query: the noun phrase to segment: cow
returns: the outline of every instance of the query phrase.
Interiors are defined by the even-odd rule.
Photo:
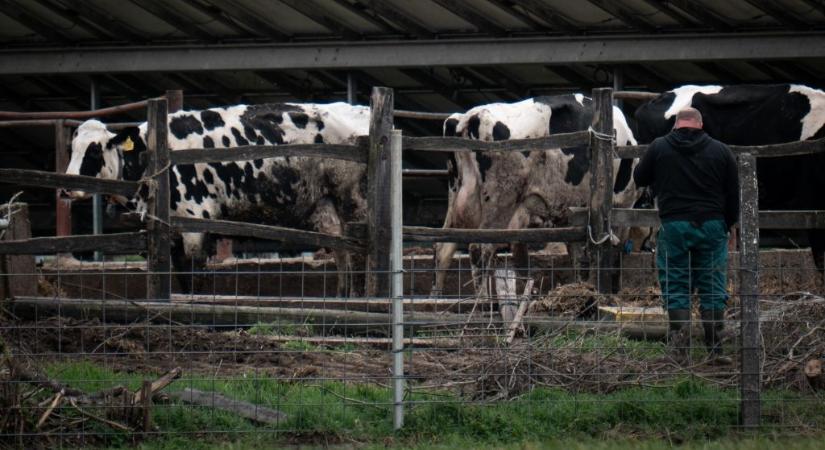
[[[448,209],[443,228],[496,229],[518,229],[532,227],[555,227],[568,225],[570,207],[587,206],[590,193],[590,158],[588,146],[525,152],[458,152],[451,155],[448,164],[449,179]],[[475,107],[462,114],[453,114],[444,121],[444,135],[491,141],[545,137],[554,134],[587,130],[592,122],[592,100],[581,94],[537,97],[514,103],[497,103]],[[615,162],[614,204],[623,207],[631,206],[638,196],[631,177],[634,160],[627,159]],[[436,244],[436,276],[432,290],[433,296],[442,294],[446,273],[457,246],[453,243]],[[621,110],[613,107],[614,126],[618,145],[635,145],[636,141]],[[486,265],[494,255],[495,247],[470,245],[470,253],[474,274],[474,280],[478,280],[478,268]],[[526,267],[526,245],[514,244],[512,249],[516,267]]]
[[[709,85],[702,86],[690,85],[682,86],[662,94],[639,107],[635,113],[639,142],[650,143],[657,137],[667,134],[673,126],[675,113],[688,105],[702,112],[705,131],[714,138],[731,145],[765,145],[821,138],[825,137],[825,92],[798,84],[777,84],[773,85],[733,85],[729,86]],[[760,209],[825,210],[825,179],[821,172],[825,165],[825,153],[761,159],[757,159],[757,174]],[[808,230],[808,237],[815,265],[821,270],[825,267],[823,256],[825,249],[825,230]]]
[[[304,229],[339,235],[345,222],[366,220],[366,189],[365,166],[354,162],[303,157],[277,157],[247,161],[178,165],[170,167],[170,215],[208,219],[240,220],[264,224]],[[370,108],[342,103],[320,104],[275,103],[255,105],[240,105],[194,111],[181,111],[168,115],[168,144],[171,151],[194,148],[221,148],[254,145],[308,144],[314,143],[354,144],[358,136],[368,135]],[[71,158],[66,173],[110,179],[137,181],[152,174],[146,173],[146,123],[111,133],[101,121],[89,120],[78,126],[71,144]],[[202,267],[214,239],[201,233],[183,233],[174,243],[172,257],[177,274],[195,264]],[[338,273],[338,295],[347,294],[345,274],[349,259],[363,259],[343,251],[334,250]],[[133,199],[117,198],[120,203],[128,203],[139,212],[145,212],[146,185]],[[67,194],[74,199],[86,198],[88,193],[73,190]],[[189,285],[185,277],[178,276],[181,287],[187,292]],[[355,295],[362,286],[353,286],[351,294]]]

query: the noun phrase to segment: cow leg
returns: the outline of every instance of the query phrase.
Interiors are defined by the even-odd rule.
[[[183,241],[179,234],[172,240],[171,253],[171,260],[173,269],[180,291],[184,294],[189,294],[193,292],[191,277],[184,273],[190,270],[192,261],[186,254],[183,245]]]
[[[336,209],[333,201],[329,198],[325,197],[319,201],[310,219],[317,231],[323,233],[335,235],[339,236],[343,234],[343,228],[342,221]],[[355,290],[356,283],[355,280],[356,276],[350,264],[350,254],[347,250],[333,249],[333,254],[336,265],[336,272],[337,284],[336,295],[339,297],[345,297]],[[352,273],[353,281],[352,287],[348,283],[348,275]]]
[[[435,245],[435,269],[434,282],[431,289],[431,296],[439,296],[443,294],[447,273],[450,267],[452,259],[458,245],[454,243],[440,243]]]
[[[172,244],[171,255],[173,271],[182,293],[187,294],[196,292],[201,283],[194,273],[205,270],[207,260],[206,256],[214,245],[215,241],[214,237],[208,237],[200,233],[186,233],[174,237]]]

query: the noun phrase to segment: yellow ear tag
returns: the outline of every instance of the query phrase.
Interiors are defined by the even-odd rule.
[[[132,137],[127,137],[125,141],[123,142],[122,147],[123,151],[127,151],[125,152],[132,151],[134,148],[134,143],[131,138]]]

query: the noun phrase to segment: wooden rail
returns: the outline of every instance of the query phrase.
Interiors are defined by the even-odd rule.
[[[50,254],[89,251],[99,251],[112,254],[132,253],[146,250],[147,246],[146,232],[142,232],[95,235],[87,235],[52,237],[39,237],[20,240],[0,241],[0,254],[14,254],[18,255],[33,254]]]
[[[361,163],[367,163],[367,155],[365,147],[357,145],[327,144],[287,144],[283,145],[268,145],[264,146],[250,145],[227,148],[191,149],[178,150],[171,152],[170,159],[173,165],[218,162],[248,161],[249,160],[293,156],[326,158],[350,161]]]
[[[26,186],[75,190],[90,193],[96,193],[120,195],[130,197],[134,195],[139,187],[139,183],[131,181],[104,179],[79,175],[70,175],[44,171],[17,169],[0,169],[0,183],[7,183]]]
[[[728,145],[734,154],[742,154],[747,153],[759,158],[781,157],[820,153],[825,152],[825,137],[817,140],[799,141],[786,143],[755,146],[748,146]],[[639,158],[643,156],[647,149],[648,145],[639,145],[637,146],[620,146],[616,147],[616,155],[620,158]]]
[[[541,150],[590,145],[590,131],[580,131],[570,133],[564,133],[541,138],[512,140],[491,142],[457,137],[404,137],[402,143],[404,150],[444,152],[489,151],[515,151],[520,152],[524,151]]]
[[[156,98],[116,106],[87,111],[54,111],[32,112],[22,112],[0,111],[0,119],[11,120],[24,120],[33,119],[37,120],[44,119],[87,119],[117,114],[145,108],[151,100],[156,100]],[[157,97],[161,99],[166,97]]]
[[[201,232],[240,237],[249,237],[268,240],[287,241],[291,244],[345,249],[355,251],[363,251],[367,245],[363,240],[344,236],[338,236],[322,233],[275,226],[220,220],[201,219],[185,217],[171,217],[172,226],[179,232]]]
[[[394,117],[428,120],[437,120],[442,121],[447,119],[453,113],[441,113],[425,112],[402,110],[394,110]]]
[[[758,214],[759,229],[779,229],[792,230],[825,229],[825,210],[760,210]],[[643,209],[613,208],[611,216],[611,225],[623,227],[656,227],[660,225],[660,221],[657,209]],[[574,226],[585,226],[587,222],[587,209],[580,207],[570,208],[570,223]]]
[[[533,228],[512,230],[502,229],[476,229],[438,228],[411,226],[404,226],[402,230],[404,242],[420,242],[424,243],[449,242],[466,244],[471,243],[505,243],[516,242],[535,243],[558,242],[583,242],[586,238],[586,231],[584,227],[543,228]],[[367,238],[367,233],[365,223],[347,223],[347,235],[357,238]]]
[[[648,101],[656,98],[662,94],[658,93],[636,91],[616,91],[612,94],[615,99],[626,100],[637,100]]]

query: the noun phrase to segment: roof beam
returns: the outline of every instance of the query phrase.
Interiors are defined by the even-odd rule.
[[[399,69],[403,74],[423,85],[432,88],[435,92],[458,108],[467,109],[473,105],[473,102],[455,89],[447,85],[433,74],[427,72],[427,70],[418,68]]]
[[[83,17],[95,26],[100,28],[106,32],[121,39],[134,43],[140,43],[148,40],[146,36],[141,32],[127,23],[108,13],[106,9],[93,7],[83,1],[61,0],[61,3],[69,10]]]
[[[736,84],[742,82],[742,78],[727,68],[723,65],[713,62],[697,62],[696,65],[706,72],[707,72],[717,79],[717,84]]]
[[[623,72],[625,76],[635,81],[639,84],[645,85],[650,90],[656,92],[662,92],[670,89],[672,83],[668,82],[665,78],[649,68],[642,65],[634,64],[623,64],[618,66]]]
[[[58,27],[53,24],[43,20],[14,2],[10,0],[0,0],[0,11],[22,25],[48,40],[64,43],[73,39],[65,33]]]
[[[471,67],[472,71],[477,72],[494,83],[505,87],[511,94],[511,99],[517,99],[529,96],[529,89],[516,81],[502,70],[495,67],[480,66],[478,67]]]
[[[819,11],[820,14],[825,15],[825,3],[824,3],[820,0],[802,0],[803,2],[811,8],[815,10]]]
[[[202,2],[198,0],[184,0],[182,1],[194,9],[210,17],[214,20],[233,30],[243,36],[248,36],[252,33],[245,27],[240,25],[234,20],[219,8],[211,4]]]
[[[695,28],[697,25],[695,18],[690,18],[678,10],[671,7],[671,3],[667,0],[643,0],[649,5],[655,8],[659,11],[677,22],[681,25],[686,27]]]
[[[572,67],[559,65],[555,65],[551,66],[545,66],[545,68],[555,73],[569,82],[581,91],[584,92],[589,92],[592,90],[596,83],[588,77],[583,75]]]
[[[513,0],[519,6],[526,12],[534,15],[558,30],[570,32],[576,32],[581,29],[569,18],[562,14],[554,8],[538,0]]]
[[[486,0],[498,8],[521,21],[531,28],[538,30],[547,29],[546,25],[536,20],[532,17],[527,12],[523,12],[515,8],[513,0]]]
[[[586,0],[590,3],[594,5],[617,18],[622,22],[631,27],[642,31],[651,32],[656,30],[655,26],[644,20],[639,17],[639,13],[625,9],[619,3],[612,0]]]
[[[382,0],[356,0],[358,3],[367,7],[374,11],[377,15],[397,25],[403,30],[408,30],[410,34],[418,37],[428,39],[434,37],[435,33],[416,19],[406,14],[399,9],[389,5]]]
[[[480,14],[473,8],[459,0],[431,0],[439,5],[451,13],[474,26],[480,32],[496,36],[503,36],[507,35],[507,30]]]
[[[104,31],[86,18],[74,11],[69,10],[62,6],[57,4],[50,0],[35,0],[41,5],[64,19],[69,21],[90,32],[99,38],[106,40],[120,40],[113,37],[111,33]]]
[[[355,4],[351,3],[347,0],[333,0],[335,4],[344,9],[375,26],[385,32],[391,32],[395,33],[399,31],[396,27],[386,21],[379,16],[375,15],[374,12],[369,10],[360,4]]]
[[[339,42],[288,44],[247,44],[155,46],[149,47],[75,47],[38,50],[24,49],[0,49],[0,75],[139,72],[180,71],[331,69],[441,66],[474,66],[516,64],[604,64],[741,60],[787,60],[811,58],[825,58],[825,32],[789,32],[785,33],[750,33],[720,34],[703,33],[658,35],[653,40],[649,36],[619,35],[571,38],[537,37],[533,38],[382,41],[371,41],[343,44]]]
[[[309,0],[278,0],[302,15],[323,26],[331,31],[339,34],[343,37],[349,39],[356,39],[360,38],[361,33],[343,21],[331,15],[325,13],[323,9],[314,4],[310,3]]]
[[[204,2],[209,4],[213,8],[219,9],[232,19],[238,22],[243,26],[255,34],[275,40],[285,40],[290,36],[276,29],[272,26],[259,18],[235,0],[221,0],[217,1],[211,0],[204,0]]]
[[[191,19],[184,16],[170,8],[168,3],[158,0],[129,0],[134,4],[157,18],[182,31],[190,37],[211,42],[216,41],[212,34],[196,25],[192,24]]]
[[[716,15],[712,11],[692,0],[665,0],[669,8],[676,8],[690,16],[696,18],[699,23],[704,23],[719,31],[733,31],[735,27],[726,20]],[[660,4],[663,1],[659,0]]]
[[[778,5],[772,0],[744,0],[755,8],[765,13],[773,19],[786,26],[797,29],[805,29],[810,27],[810,25],[797,17],[784,8]]]

